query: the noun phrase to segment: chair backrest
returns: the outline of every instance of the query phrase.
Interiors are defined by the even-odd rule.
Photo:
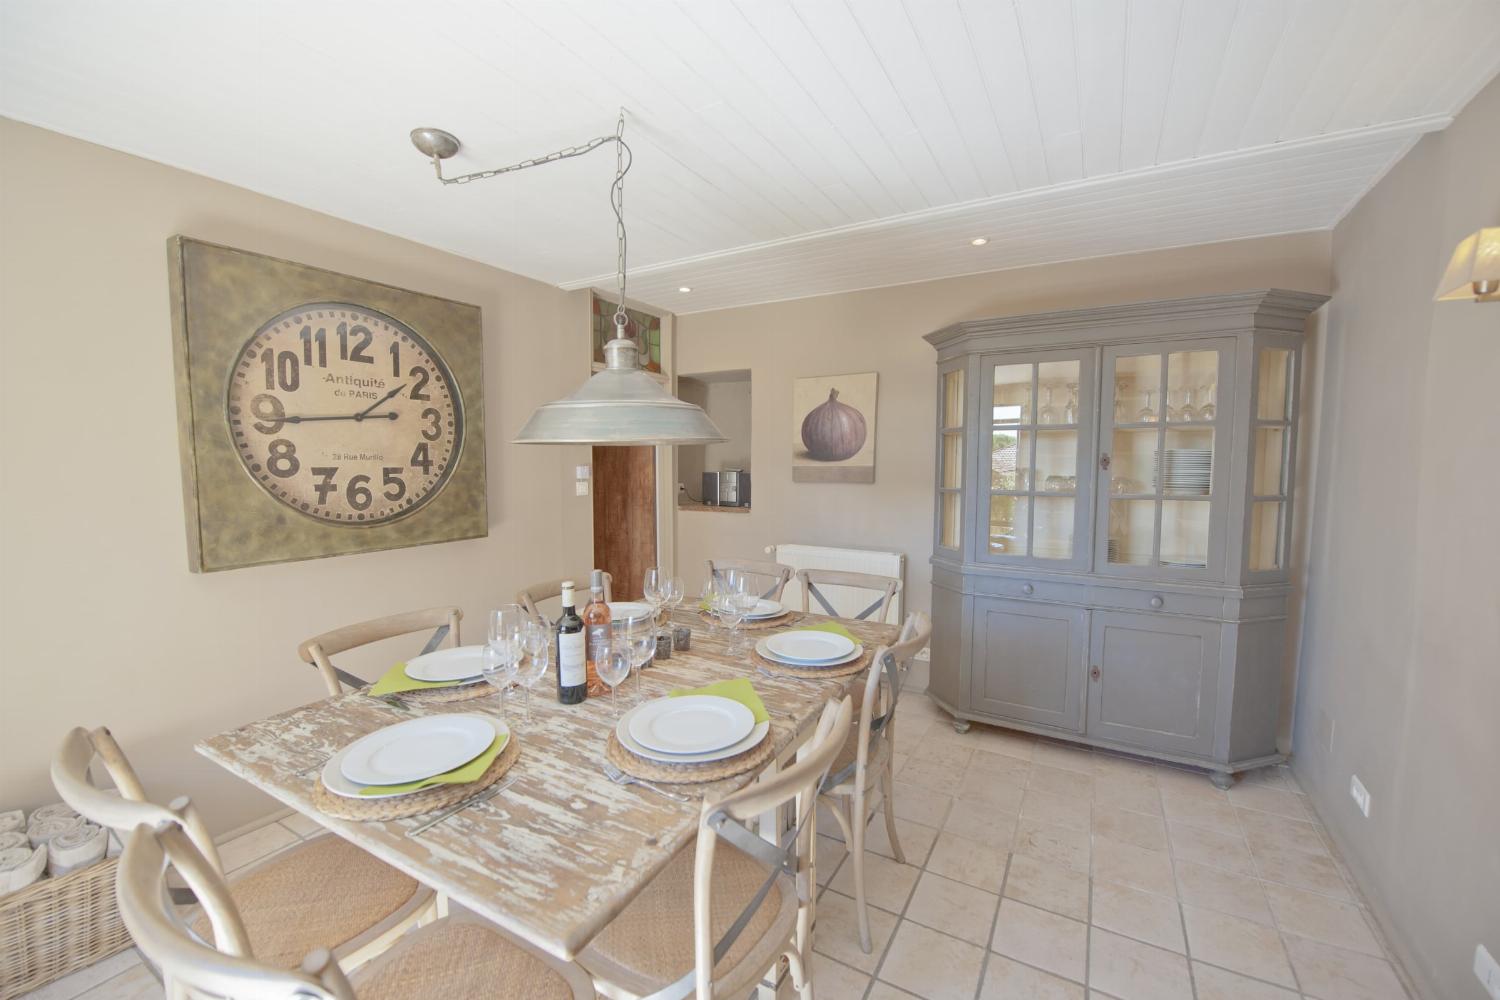
[[[863,788],[868,759],[879,741],[891,738],[895,711],[907,673],[914,658],[930,641],[932,629],[931,618],[919,610],[908,615],[896,642],[877,651],[866,676],[859,717],[855,760],[844,767],[844,772],[828,776],[826,787],[832,787],[852,779]]]
[[[840,616],[826,595],[818,589],[818,584],[864,590],[876,594],[875,601],[853,616],[856,620],[868,620],[884,623],[901,584],[898,579],[879,575],[828,569],[806,568],[796,574],[802,590],[802,612],[810,612],[809,598],[815,598],[821,608],[821,612],[835,617]]]
[[[401,613],[370,620],[332,630],[306,640],[298,646],[298,655],[303,661],[316,667],[322,676],[331,696],[342,694],[343,684],[353,688],[363,687],[367,682],[334,666],[331,657],[355,648],[391,638],[431,629],[448,628],[438,648],[459,646],[462,611],[455,605]]]
[[[184,799],[175,800],[167,807],[149,800],[136,772],[107,728],[86,729],[76,726],[66,736],[55,754],[51,767],[51,776],[54,786],[64,802],[90,822],[111,829],[122,839],[140,824],[157,825],[166,822],[181,823],[208,861],[221,872],[222,866],[210,833],[196,810]],[[109,776],[119,794],[94,786],[89,769],[96,757]]]
[[[777,773],[713,802],[705,801],[701,814],[696,849],[694,883],[694,935],[695,967],[692,974],[699,1000],[714,998],[713,967],[734,942],[734,927],[743,926],[758,908],[773,881],[789,869],[795,872],[796,890],[800,905],[799,923],[803,934],[811,929],[804,924],[810,914],[807,905],[817,890],[812,884],[813,819],[818,791],[842,745],[852,716],[852,701],[847,695],[840,702],[828,701],[813,734],[799,751],[797,761]],[[748,905],[743,916],[720,941],[714,941],[711,922],[714,854],[721,837],[773,869],[766,883]],[[741,824],[790,803],[795,805],[796,826],[774,845]]]
[[[563,583],[570,579],[584,592],[581,598],[586,600],[591,573],[585,573],[579,576],[562,577],[530,585],[517,592],[515,602],[522,607],[527,616],[533,620],[540,619],[551,622],[552,618],[542,612],[540,604],[544,601],[560,598]],[[603,574],[604,594],[606,602],[613,600],[612,587],[612,574],[604,570]]]
[[[721,579],[721,574],[727,570],[738,570],[759,578],[755,583],[760,597],[779,601],[786,585],[795,572],[794,567],[774,562],[732,559],[710,559],[706,561],[710,580],[717,581]]]
[[[354,990],[326,948],[310,953],[300,970],[284,970],[254,959],[248,937],[224,877],[177,824],[169,821],[156,826],[141,824],[127,835],[116,879],[116,897],[120,915],[135,944],[160,969],[171,998],[203,994],[247,1000],[285,1000],[290,997],[324,1000],[356,1000]],[[195,893],[213,927],[215,944],[211,946],[193,937],[167,902],[166,874],[173,869]]]

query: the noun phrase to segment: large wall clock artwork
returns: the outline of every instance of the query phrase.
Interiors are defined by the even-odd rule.
[[[190,569],[207,571],[477,537],[488,533],[483,435],[481,315],[477,307],[179,236],[169,241],[175,359]]]

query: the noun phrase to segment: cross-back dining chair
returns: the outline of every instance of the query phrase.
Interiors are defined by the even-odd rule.
[[[581,588],[581,599],[587,599],[591,572],[586,572],[581,575],[572,577],[561,577],[530,585],[518,591],[514,602],[522,607],[526,615],[533,620],[541,619],[551,621],[540,609],[540,604],[545,601],[560,598],[563,583],[571,579],[577,588]],[[606,602],[613,600],[612,587],[612,573],[603,571],[604,595]]]
[[[825,614],[835,617],[852,617],[838,613],[828,597],[819,589],[819,585],[856,589],[877,595],[873,602],[853,616],[854,619],[884,623],[900,585],[899,579],[879,575],[837,570],[808,568],[798,571],[796,575],[802,590],[802,612],[811,611],[810,598],[815,599]]]
[[[905,863],[895,824],[892,760],[896,709],[904,681],[912,660],[930,642],[932,627],[929,616],[921,612],[914,612],[907,617],[896,644],[878,650],[867,673],[861,695],[858,725],[851,727],[827,778],[822,784],[822,800],[830,807],[848,846],[853,873],[860,946],[868,954],[872,947],[866,900],[865,865],[865,831],[877,804],[883,807],[888,836],[896,862]],[[873,797],[878,784],[879,800]]]
[[[793,567],[774,562],[732,559],[711,559],[706,560],[710,580],[717,582],[722,581],[722,574],[728,570],[736,570],[759,578],[755,584],[762,598],[779,601],[785,587],[795,572]]]
[[[354,690],[366,686],[368,682],[334,665],[332,657],[356,648],[388,639],[428,630],[434,630],[423,652],[456,646],[460,643],[461,609],[453,605],[400,613],[341,627],[307,639],[298,646],[298,655],[302,660],[318,669],[331,696],[342,694],[344,686]]]
[[[166,821],[157,826],[142,824],[128,834],[117,877],[116,897],[123,922],[140,950],[162,970],[170,1000],[206,995],[244,1000],[480,1000],[585,1000],[595,995],[587,977],[579,968],[556,961],[469,915],[446,917],[406,934],[377,959],[352,972],[344,970],[327,948],[314,946],[293,965],[268,962],[243,917],[235,893],[182,827]],[[162,896],[166,871],[175,872],[194,890],[214,931],[211,940],[190,935]]]
[[[438,915],[434,892],[339,837],[323,834],[235,873],[233,885],[244,927],[263,959],[284,966],[295,965],[311,947],[329,945],[338,961],[351,969],[379,953],[403,932]],[[109,730],[76,728],[67,733],[50,767],[53,784],[64,801],[87,820],[115,831],[122,840],[139,825],[180,824],[207,866],[223,877],[222,862],[202,817],[186,799],[176,799],[166,806],[149,799],[135,771]],[[89,766],[97,759],[114,784],[119,796],[92,783]],[[210,918],[200,914],[193,924],[196,933],[208,934]],[[194,899],[179,892],[173,895],[179,904],[191,904]]]
[[[777,773],[702,806],[695,850],[682,849],[659,875],[590,943],[577,961],[593,975],[596,990],[606,997],[670,1000],[696,995],[697,1000],[743,997],[781,955],[787,959],[794,986],[803,1000],[811,1000],[811,904],[816,890],[812,859],[817,790],[833,762],[852,717],[851,700],[827,703],[814,733],[801,750],[796,762]],[[793,802],[798,823],[774,844],[747,828],[746,821]]]

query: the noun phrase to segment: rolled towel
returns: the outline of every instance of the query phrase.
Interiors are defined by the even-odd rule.
[[[91,823],[85,822],[69,830],[64,831],[51,838],[47,844],[47,869],[49,876],[57,878],[76,870],[93,864],[104,858],[107,849],[108,831]]]
[[[75,813],[72,817],[57,815],[39,818],[33,817],[27,828],[27,835],[33,848],[45,846],[54,837],[82,825],[85,821]]]
[[[19,847],[27,848],[28,853],[31,849],[28,838],[24,832],[17,830],[0,833],[0,850],[7,850]]]
[[[44,846],[33,849],[16,848],[0,851],[0,896],[24,889],[42,877],[46,866],[47,850]]]
[[[17,809],[5,812],[0,812],[0,833],[5,833],[19,831],[24,831],[26,824],[26,818],[23,810]]]
[[[28,824],[37,820],[58,817],[71,817],[78,816],[77,812],[65,803],[61,802],[57,802],[39,807],[30,814]]]

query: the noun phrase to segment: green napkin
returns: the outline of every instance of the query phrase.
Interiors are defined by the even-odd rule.
[[[842,636],[857,644],[861,641],[838,621],[828,621],[821,623],[807,626],[797,631],[823,631]]]
[[[751,710],[757,724],[769,721],[769,714],[761,699],[748,678],[741,677],[715,682],[699,688],[674,690],[670,692],[670,697],[693,695],[715,696],[728,698],[742,704]]]
[[[435,688],[453,687],[460,683],[471,683],[467,681],[459,682],[432,682],[419,680],[408,677],[405,673],[406,662],[400,662],[390,669],[365,692],[369,695],[375,697],[391,694]]]
[[[382,786],[366,786],[360,790],[360,795],[373,795],[416,791],[440,784],[465,784],[477,780],[486,770],[503,749],[509,734],[497,736],[488,749],[472,760],[450,771],[408,783]]]

